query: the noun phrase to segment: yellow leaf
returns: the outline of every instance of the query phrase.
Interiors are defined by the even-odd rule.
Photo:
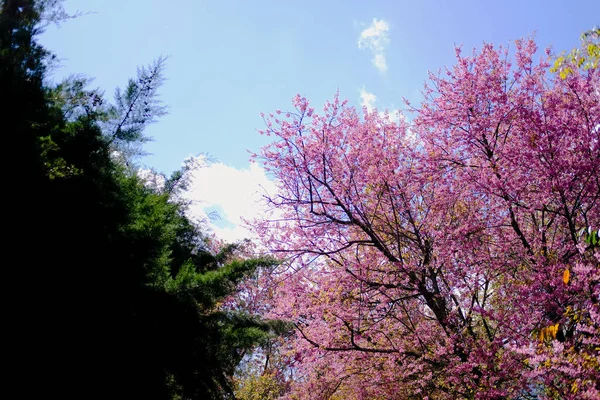
[[[550,327],[549,328],[550,333],[553,339],[556,339],[557,332],[558,332],[559,325],[558,323]]]
[[[570,276],[570,272],[568,268],[564,270],[563,277],[563,281],[566,286],[569,282]]]

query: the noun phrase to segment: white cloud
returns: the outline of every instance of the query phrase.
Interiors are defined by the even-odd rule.
[[[373,54],[372,62],[380,72],[386,72],[388,68],[385,55],[385,51],[390,41],[388,33],[390,29],[389,24],[385,21],[374,18],[372,24],[361,32],[358,42],[359,49],[369,49]]]
[[[264,169],[255,163],[250,164],[249,168],[239,169],[220,163],[207,163],[201,156],[198,161],[201,166],[193,171],[185,198],[194,202],[189,206],[189,211],[192,217],[208,220],[209,226],[217,237],[228,242],[233,242],[247,238],[251,238],[251,234],[244,226],[242,218],[249,220],[264,214],[265,210],[263,198],[265,192],[272,195],[276,190],[273,182],[267,178]],[[209,212],[216,209],[220,213],[221,220],[210,220],[208,216]]]
[[[366,91],[364,87],[360,89],[360,93],[361,105],[365,107],[366,107],[369,112],[374,108],[375,108],[375,103],[377,98],[375,94]]]
[[[384,72],[388,70],[386,59],[384,54],[382,53],[377,53],[373,59],[372,61],[375,66],[379,71]]]
[[[151,169],[143,168],[136,171],[139,178],[143,181],[146,186],[155,190],[160,191],[164,188],[166,181],[165,177],[161,174]]]

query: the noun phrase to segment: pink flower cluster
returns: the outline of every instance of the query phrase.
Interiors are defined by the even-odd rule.
[[[270,274],[269,296],[263,298],[270,316],[290,320],[297,326],[293,344],[295,377],[289,398],[314,399],[328,398],[371,399],[375,398],[500,399],[531,396],[568,399],[600,398],[600,281],[598,246],[584,243],[583,228],[600,226],[600,80],[597,68],[580,69],[574,64],[572,73],[563,78],[549,73],[549,58],[534,61],[535,43],[531,40],[518,41],[513,64],[507,50],[489,45],[467,57],[457,51],[456,66],[432,76],[424,91],[426,101],[413,109],[413,122],[393,121],[376,113],[360,114],[336,97],[319,116],[300,95],[294,99],[295,112],[268,117],[266,133],[276,139],[257,156],[278,180],[279,192],[269,200],[278,217],[254,222],[266,246],[284,262]]]

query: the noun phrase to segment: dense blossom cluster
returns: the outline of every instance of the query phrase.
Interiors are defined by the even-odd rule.
[[[464,57],[458,48],[456,66],[430,76],[422,105],[411,108],[415,118],[409,123],[363,109],[362,114],[335,97],[319,115],[300,95],[294,99],[295,112],[269,115],[264,133],[276,137],[257,157],[277,179],[280,191],[269,199],[274,214],[254,224],[270,250],[285,260],[269,277],[270,286],[262,298],[271,317],[294,321],[297,335],[291,350],[295,379],[289,398],[338,398],[359,399],[418,398],[441,399],[471,398],[492,399],[537,397],[600,398],[600,304],[600,254],[596,231],[600,225],[600,77],[597,67],[580,68],[573,59],[565,61],[570,73],[549,73],[551,54],[535,62],[536,44],[531,40],[520,40],[512,58],[506,49],[485,45],[480,51]]]

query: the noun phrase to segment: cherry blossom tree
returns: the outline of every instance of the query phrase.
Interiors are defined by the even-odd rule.
[[[535,61],[536,44],[529,39],[517,41],[513,57],[507,49],[485,44],[481,50],[465,57],[458,48],[455,66],[430,75],[422,105],[410,107],[414,115],[412,123],[365,109],[360,113],[336,97],[318,114],[301,95],[294,98],[294,112],[277,112],[266,117],[265,134],[275,138],[257,157],[277,180],[279,192],[268,198],[273,214],[254,223],[266,246],[284,261],[266,280],[269,289],[262,292],[268,316],[293,321],[297,330],[292,352],[296,379],[288,398],[405,399],[599,398],[600,288],[598,233],[600,222],[600,80],[597,66],[578,67],[576,61],[565,59],[570,74],[550,73],[551,53]]]

